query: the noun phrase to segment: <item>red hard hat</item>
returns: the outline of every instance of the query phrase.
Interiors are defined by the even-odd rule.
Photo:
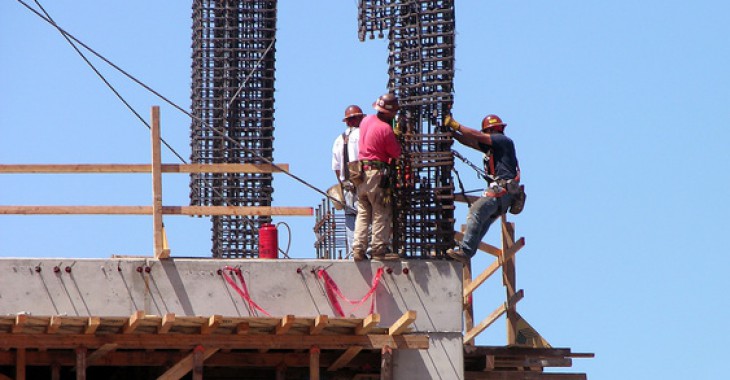
[[[398,98],[397,100],[396,96],[390,93],[388,93],[381,96],[377,99],[373,105],[374,109],[380,112],[391,114],[395,114],[399,109]]]
[[[499,131],[503,131],[507,124],[503,123],[503,122],[499,116],[493,114],[489,114],[482,120],[481,127],[483,131],[489,129],[494,129]]]
[[[364,116],[362,110],[359,106],[355,105],[351,105],[346,108],[343,120],[343,122],[350,118],[351,118],[359,116]]]

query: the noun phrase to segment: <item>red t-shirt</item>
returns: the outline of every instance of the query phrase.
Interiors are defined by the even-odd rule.
[[[401,148],[390,125],[382,121],[375,115],[368,115],[362,121],[360,125],[360,136],[358,148],[359,148],[358,160],[373,160],[388,163],[391,159],[397,159],[401,154]]]

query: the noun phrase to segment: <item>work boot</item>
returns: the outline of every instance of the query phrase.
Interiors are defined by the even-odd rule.
[[[446,252],[449,257],[466,265],[470,263],[470,257],[469,257],[461,250],[452,249],[448,249]]]
[[[360,252],[354,252],[353,255],[353,259],[355,262],[364,261],[367,259],[364,253]]]
[[[375,261],[384,261],[386,257],[385,253],[379,253],[371,252],[371,259]]]

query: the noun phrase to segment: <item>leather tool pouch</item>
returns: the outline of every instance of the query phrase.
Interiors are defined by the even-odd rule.
[[[524,190],[524,185],[519,185],[519,191],[514,193],[512,196],[511,204],[509,210],[510,213],[516,215],[521,213],[524,207],[526,199],[526,194]]]
[[[349,172],[349,179],[355,186],[359,186],[363,181],[363,177],[362,166],[360,161],[352,161],[347,164]]]

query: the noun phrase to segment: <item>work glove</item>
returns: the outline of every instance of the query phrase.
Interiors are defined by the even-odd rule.
[[[454,120],[451,114],[448,114],[444,119],[443,125],[447,126],[455,131],[459,131],[462,125],[455,120]]]

